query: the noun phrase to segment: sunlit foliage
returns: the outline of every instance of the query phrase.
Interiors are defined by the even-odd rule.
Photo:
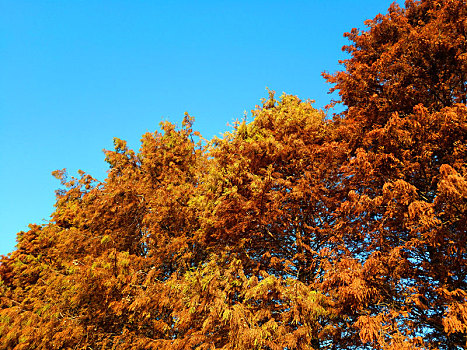
[[[253,121],[239,122],[221,138],[206,140],[192,128],[194,119],[186,113],[180,128],[166,121],[157,132],[143,135],[138,153],[128,148],[124,140],[114,139],[115,149],[104,152],[110,171],[102,183],[83,172],[69,179],[64,169],[53,173],[62,183],[50,222],[19,233],[16,251],[0,259],[0,349],[394,349],[454,349],[467,348],[467,4],[460,0],[409,0],[403,9],[394,4],[387,13],[366,22],[367,30],[346,33],[352,44],[344,48],[350,54],[341,72],[323,75],[339,93],[345,111],[332,117],[292,95],[275,96],[273,91],[252,111]]]

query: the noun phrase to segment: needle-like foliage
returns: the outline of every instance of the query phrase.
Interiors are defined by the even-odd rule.
[[[236,123],[231,132],[209,141],[193,130],[193,118],[186,113],[180,128],[168,122],[161,124],[161,132],[143,134],[140,151],[130,150],[124,141],[115,138],[115,150],[104,152],[110,168],[103,183],[80,171],[78,178],[68,178],[64,170],[53,172],[62,184],[50,222],[19,233],[16,250],[0,259],[0,349],[377,349],[466,349],[467,345],[467,4],[463,0],[409,0],[403,9],[394,4],[387,13],[366,22],[367,30],[346,33],[352,44],[344,48],[350,55],[341,72],[323,75],[339,94],[345,111],[331,118],[308,102],[286,94],[277,99],[273,91],[252,111],[253,121]]]

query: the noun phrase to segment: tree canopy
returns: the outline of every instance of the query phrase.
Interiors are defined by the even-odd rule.
[[[193,129],[194,118],[186,114],[180,127],[165,121],[160,131],[143,135],[138,153],[128,148],[125,141],[116,138],[114,150],[104,151],[110,170],[102,183],[81,170],[77,177],[68,177],[65,170],[53,172],[62,185],[49,223],[19,233],[17,249],[0,260],[0,349],[423,349],[459,349],[467,346],[467,4],[462,0],[408,0],[403,9],[394,3],[386,13],[365,22],[367,30],[347,32],[349,58],[343,61],[343,72],[322,74],[339,94],[344,111],[333,117],[292,95],[275,96],[273,91],[252,112],[253,122],[240,121],[222,137],[206,140]]]

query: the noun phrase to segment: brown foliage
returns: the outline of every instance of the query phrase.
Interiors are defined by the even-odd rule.
[[[80,171],[79,177],[68,179],[64,170],[53,173],[65,188],[57,192],[56,208],[49,223],[18,234],[17,250],[0,259],[0,349],[455,349],[467,347],[467,114],[466,97],[467,57],[467,4],[457,0],[407,1],[404,10],[393,4],[387,14],[366,22],[368,30],[348,33],[350,58],[344,62],[345,70],[325,77],[333,83],[347,109],[331,121],[308,102],[286,94],[276,100],[273,92],[254,110],[252,123],[239,122],[225,136],[208,141],[192,130],[193,118],[186,114],[180,129],[169,123],[162,123],[160,132],[144,134],[139,152],[130,151],[123,140],[115,139],[115,150],[105,152],[110,169],[103,183]]]

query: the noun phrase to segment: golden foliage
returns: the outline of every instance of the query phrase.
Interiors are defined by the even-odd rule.
[[[348,33],[350,58],[345,62],[345,71],[324,75],[338,91],[347,110],[331,119],[307,102],[287,94],[276,100],[273,90],[253,112],[253,122],[236,122],[232,131],[208,142],[192,129],[193,118],[186,113],[180,128],[165,121],[159,131],[143,135],[139,152],[129,149],[125,141],[115,138],[115,149],[104,151],[110,170],[102,183],[80,170],[77,177],[68,178],[65,169],[53,172],[62,184],[50,222],[19,233],[17,249],[0,260],[0,349],[425,349],[457,349],[467,347],[467,108],[466,104],[467,74],[467,6],[464,1],[408,0],[404,9],[392,4],[388,13],[366,22],[368,30]]]

